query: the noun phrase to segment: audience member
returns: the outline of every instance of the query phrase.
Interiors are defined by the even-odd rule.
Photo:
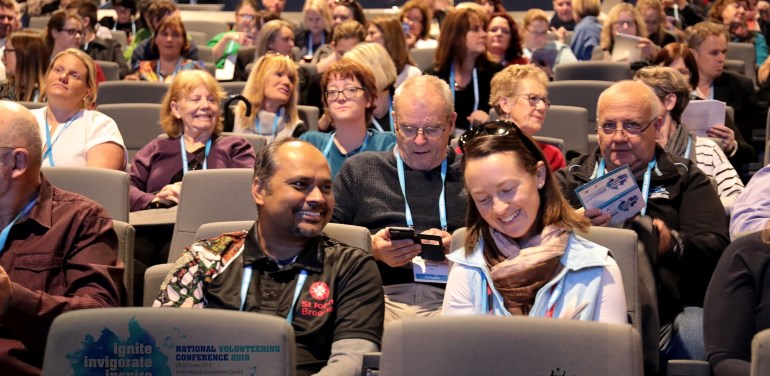
[[[747,185],[742,195],[735,201],[730,222],[730,235],[733,240],[742,234],[759,231],[766,228],[770,219],[770,191],[768,191],[770,184],[770,165],[764,167],[755,173]]]
[[[367,30],[366,42],[381,44],[388,52],[395,65],[397,73],[396,81],[394,86],[398,87],[403,81],[412,76],[422,75],[422,71],[417,67],[410,54],[401,24],[396,18],[388,16],[379,16],[370,20]]]
[[[577,62],[577,59],[570,48],[565,44],[557,40],[550,41],[548,38],[548,20],[547,15],[543,10],[537,9],[531,9],[524,15],[524,22],[522,31],[523,35],[523,56],[542,69],[548,74],[549,78],[553,77],[553,68],[562,63],[568,63]]]
[[[578,208],[582,206],[575,191],[578,187],[619,167],[627,165],[641,188],[645,204],[640,215],[652,219],[652,230],[649,236],[658,238],[646,243],[657,243],[659,248],[647,250],[656,278],[661,335],[661,365],[665,365],[668,359],[688,359],[705,360],[702,338],[702,306],[706,288],[718,259],[729,240],[723,208],[715,190],[705,175],[689,161],[670,154],[655,143],[656,134],[662,125],[655,93],[641,82],[623,81],[611,86],[600,95],[597,108],[599,147],[591,154],[572,160],[567,167],[557,173],[563,192],[572,206]],[[597,208],[586,208],[584,214],[595,225],[607,225],[611,218],[610,213]]]
[[[529,62],[527,58],[523,56],[522,45],[522,41],[519,34],[518,27],[512,17],[506,13],[495,13],[491,15],[489,23],[487,27],[487,58],[491,61],[502,65],[503,67],[514,64],[526,64]]]
[[[323,76],[321,83],[321,92],[326,115],[330,118],[334,131],[330,133],[324,133],[313,131],[303,134],[300,138],[309,142],[321,151],[330,166],[332,177],[336,176],[345,161],[352,156],[367,151],[387,151],[392,149],[396,141],[395,135],[390,132],[371,131],[366,128],[372,118],[379,92],[374,72],[363,64],[355,59],[346,58],[333,64]]]
[[[679,28],[683,30],[690,26],[692,26],[705,20],[705,14],[702,8],[694,2],[686,0],[661,0],[662,4],[664,5],[666,16],[671,18],[673,23]],[[699,2],[703,5],[707,4],[704,2]]]
[[[113,31],[125,31],[129,45],[139,29],[141,25],[141,20],[135,19],[138,9],[136,0],[113,0],[112,3],[116,16],[117,17],[105,16],[99,20],[99,24]]]
[[[363,25],[367,23],[365,14],[362,6],[355,0],[337,0],[332,3],[330,7],[332,14],[333,21],[335,26],[347,21],[353,20]]]
[[[192,70],[205,70],[205,62],[188,58],[192,42],[186,38],[186,30],[180,18],[176,17],[167,17],[158,24],[157,29],[151,40],[153,57],[158,55],[157,59],[139,61],[138,66],[134,73],[126,77],[126,79],[154,82],[170,82],[179,71]]]
[[[366,227],[372,232],[372,252],[383,280],[386,305],[386,321],[409,317],[439,316],[443,299],[446,276],[447,262],[434,265],[445,270],[430,278],[432,284],[423,279],[415,280],[414,271],[424,271],[425,261],[417,257],[421,252],[421,245],[408,239],[393,240],[389,226],[414,228],[414,232],[441,237],[445,252],[449,251],[452,231],[464,226],[466,206],[460,157],[447,145],[453,130],[456,117],[450,89],[446,82],[433,76],[426,75],[408,78],[396,91],[394,102],[394,117],[396,129],[397,145],[393,151],[365,153],[352,157],[345,163],[334,181],[334,196],[338,203],[332,221]]]
[[[0,42],[4,44],[11,33],[22,28],[18,21],[19,13],[19,4],[13,0],[0,0]]]
[[[49,51],[41,34],[35,31],[24,30],[14,32],[6,40],[2,55],[2,62],[5,66],[7,79],[0,88],[0,98],[16,101],[39,102],[45,101],[41,94],[45,86],[45,72],[50,59]]]
[[[335,26],[331,44],[320,47],[316,52],[312,60],[316,65],[318,73],[323,73],[334,63],[340,60],[346,52],[350,50],[359,43],[364,42],[366,38],[366,31],[363,25],[355,21],[351,20],[342,23]]]
[[[668,20],[665,14],[663,5],[660,0],[638,0],[636,3],[636,9],[645,22],[648,33],[647,38],[659,47],[663,47],[671,43],[677,42],[677,36],[669,31],[675,31],[683,36],[682,31],[675,28]]]
[[[531,65],[523,65],[521,66],[509,66],[494,76],[491,83],[491,91],[489,104],[496,110],[500,119],[514,122],[521,131],[528,136],[532,136],[541,130],[547,112],[550,107],[547,88],[548,78],[543,71]],[[565,166],[565,158],[561,151],[555,146],[543,143],[538,143],[551,170],[555,171]]]
[[[254,60],[271,52],[283,55],[288,56],[294,60],[293,52],[294,44],[294,37],[292,25],[287,21],[278,19],[267,22],[261,28],[257,37],[256,50],[256,54],[253,58]]]
[[[70,166],[97,167],[121,170],[125,170],[127,159],[127,153],[122,137],[115,121],[100,112],[89,110],[95,103],[97,92],[94,63],[92,59],[82,51],[75,49],[68,49],[53,57],[46,73],[44,95],[47,99],[47,107],[31,110],[37,121],[44,146],[43,166]]]
[[[101,206],[82,196],[53,187],[40,171],[42,154],[39,130],[35,119],[25,107],[4,100],[0,104],[3,115],[0,119],[0,178],[0,225],[3,229],[0,263],[0,348],[0,367],[5,375],[40,375],[47,336],[52,322],[60,314],[74,310],[120,306],[125,294],[123,283],[123,264],[118,258],[118,239],[113,229],[112,221]]]
[[[712,140],[706,137],[698,137],[683,124],[681,117],[689,101],[690,90],[683,76],[677,71],[672,68],[664,67],[647,67],[639,70],[635,76],[635,80],[642,82],[651,88],[657,97],[662,123],[657,132],[656,142],[669,153],[691,161],[711,179],[728,216],[735,200],[743,192],[744,186],[737,173],[718,145]]]
[[[503,5],[501,0],[474,0],[476,4],[481,5],[484,9],[488,17],[491,21],[493,13],[505,13],[506,11]]]
[[[294,44],[300,49],[300,53],[304,60],[311,61],[315,51],[323,45],[331,41],[333,21],[330,9],[324,0],[306,0],[303,10],[303,25],[295,30],[294,39]]]
[[[46,31],[46,42],[49,52],[52,57],[67,49],[80,49],[82,44],[83,28],[84,26],[82,18],[76,14],[68,14],[64,9],[53,13],[48,21]]]
[[[345,59],[349,59],[357,62],[369,68],[375,81],[376,99],[373,99],[373,111],[371,121],[367,124],[380,132],[394,132],[392,113],[392,99],[395,89],[394,84],[396,80],[396,69],[385,48],[378,44],[374,43],[359,43],[345,55]]]
[[[595,48],[600,46],[600,36],[602,31],[602,27],[597,18],[600,14],[601,8],[600,0],[573,0],[573,13],[576,24],[574,30],[570,43],[570,47],[577,59],[582,61],[591,60],[592,55]]]
[[[447,17],[444,22],[444,31],[440,34],[433,74],[448,82],[454,99],[454,107],[457,112],[457,119],[456,126],[458,131],[467,129],[488,121],[490,84],[492,76],[500,70],[501,66],[488,60],[486,54],[486,16],[474,9],[455,9]]]
[[[129,73],[129,67],[123,55],[122,47],[118,41],[111,38],[111,33],[109,39],[102,38],[97,35],[95,27],[98,25],[96,21],[97,15],[97,6],[93,2],[86,0],[73,1],[70,6],[76,7],[71,11],[77,13],[83,21],[82,49],[94,60],[113,62],[118,64],[119,78],[122,79]],[[110,33],[108,29],[105,30]]]
[[[431,20],[430,13],[426,5],[422,2],[418,0],[409,0],[402,6],[400,15],[401,21],[405,26],[406,42],[409,49],[438,48],[437,40],[430,37],[430,32]],[[406,28],[408,25],[408,31]]]
[[[768,57],[770,53],[764,35],[757,31],[750,30],[746,24],[745,11],[747,6],[744,0],[716,0],[709,10],[708,14],[710,21],[723,24],[727,29],[729,33],[731,42],[740,42],[753,44],[755,48],[755,56],[756,66],[762,65]]]
[[[549,22],[550,29],[558,38],[563,44],[566,31],[573,31],[576,25],[572,4],[572,0],[552,0],[554,13]]]
[[[332,182],[329,168],[320,152],[306,142],[284,138],[273,143],[258,153],[251,195],[257,205],[258,217],[251,230],[225,234],[219,237],[198,242],[188,247],[172,269],[168,276],[186,275],[190,278],[166,278],[154,306],[167,306],[238,310],[286,317],[293,327],[295,335],[297,375],[329,375],[352,376],[361,374],[363,353],[378,351],[383,327],[383,296],[381,281],[371,256],[360,249],[351,247],[323,234],[322,230],[331,217],[335,201],[331,189]],[[323,309],[305,308],[311,305],[323,306]]]
[[[641,51],[640,57],[641,61],[648,61],[652,60],[660,48],[647,38],[648,33],[646,25],[641,15],[632,4],[625,3],[619,3],[612,8],[605,20],[600,39],[601,51],[595,49],[592,54],[592,60],[619,61],[625,61],[631,63],[637,62],[623,56],[613,56],[616,35],[621,34],[639,37],[638,43],[638,47]]]
[[[246,104],[239,104],[235,111],[234,132],[258,134],[267,137],[269,141],[290,137],[298,137],[308,129],[299,118],[297,107],[298,99],[298,72],[296,64],[287,56],[267,54],[259,59],[252,70],[247,81],[242,94],[251,104],[251,114],[246,117]]]
[[[474,128],[462,136],[464,178],[468,195],[468,232],[464,246],[447,256],[454,264],[449,275],[442,311],[442,315],[482,314],[532,316],[627,324],[625,297],[620,270],[606,248],[577,236],[574,231],[587,229],[590,223],[578,213],[574,212],[562,195],[544,156],[536,143],[512,122],[499,121]]]
[[[241,47],[247,47],[255,45],[257,38],[257,34],[261,26],[258,12],[256,0],[241,0],[236,7],[235,12],[235,22],[232,30],[218,34],[208,41],[207,45],[212,48],[212,53],[217,60],[216,65],[217,69],[223,69],[225,65],[225,60],[232,55],[236,56]]]
[[[279,16],[283,11],[286,4],[286,0],[261,0],[262,4],[264,10],[278,14]]]
[[[131,53],[130,61],[132,68],[136,69],[139,61],[154,60],[159,57],[158,52],[154,45],[154,38],[150,38],[157,33],[162,21],[168,18],[173,17],[180,18],[179,11],[173,3],[162,6],[169,0],[159,0],[150,5],[152,34],[147,36],[147,38],[138,43]],[[198,60],[198,49],[196,43],[189,39],[188,35],[183,35],[189,45],[185,58],[192,60]]]

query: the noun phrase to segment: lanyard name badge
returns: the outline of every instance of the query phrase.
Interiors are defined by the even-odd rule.
[[[161,82],[165,81],[165,77],[162,76],[160,71],[161,63],[160,58],[157,63],[156,70],[156,74],[159,82]],[[181,64],[184,58],[180,57],[176,64],[176,65],[173,72],[169,77],[173,78],[181,67]]]
[[[398,176],[401,190],[404,198],[406,223],[409,228],[414,228],[414,224],[412,215],[406,194],[404,164],[397,150],[393,150],[397,160]],[[445,184],[448,160],[445,158],[441,165],[441,170],[442,188],[439,200],[439,209],[441,229],[446,232],[448,227],[447,221],[445,195]]]
[[[271,134],[273,139],[275,139],[279,122],[279,118],[282,118],[284,115],[284,109],[282,106],[275,115],[275,117],[273,121],[272,132]],[[255,116],[255,132],[260,135],[264,135],[260,126],[259,113]]]
[[[645,217],[647,207],[646,203],[648,202],[650,185],[651,173],[656,165],[656,157],[654,156],[652,160],[649,162],[643,178],[642,195],[645,201],[645,205],[641,211],[641,215]],[[602,158],[598,165],[597,172],[597,178],[603,176],[605,172],[605,162]]]
[[[308,47],[308,51],[306,55],[306,56],[310,56],[312,59],[313,53],[314,55],[313,41],[313,37],[312,33],[309,33],[308,36],[308,44],[307,42]],[[325,44],[325,33],[321,33],[321,42],[319,46]]]
[[[184,139],[184,133],[180,137],[180,144],[182,159],[183,171],[183,175],[188,172],[188,163],[187,152]],[[205,147],[204,158],[202,167],[203,171],[207,169],[207,159],[210,152],[211,147],[212,143],[211,138],[209,138],[206,143]]]
[[[395,129],[392,112],[393,112],[392,101],[392,99],[390,100],[388,114],[391,132],[392,131],[396,130]],[[372,118],[372,123],[376,130],[380,132],[385,132],[384,130],[377,120],[373,117]]]
[[[227,45],[224,52],[224,63],[223,68],[219,68],[215,70],[215,78],[220,81],[228,81],[233,79],[234,75],[238,49],[236,45],[235,41],[230,41]]]
[[[54,139],[52,141],[52,137],[47,117],[47,109],[44,114],[46,130],[46,149],[43,155],[43,160],[48,160],[50,166],[54,168],[55,164],[53,159],[52,150],[53,146],[61,135],[61,134],[65,132],[70,125],[81,115],[82,111],[79,111],[74,115],[63,125]]]
[[[301,270],[297,280],[291,306],[286,319],[291,324],[294,314],[294,310],[308,275],[307,270]],[[245,265],[244,269],[240,294],[240,299],[241,303],[240,307],[240,311],[244,311],[248,291],[253,272],[251,265]]]
[[[332,144],[333,145],[336,132],[332,132],[331,137],[326,143],[322,152],[325,158],[329,161]],[[365,137],[361,146],[358,148],[359,152],[365,151],[369,141],[370,135],[368,131],[365,133]],[[349,152],[343,156],[347,157],[351,153]]]
[[[11,229],[20,218],[27,216],[32,209],[36,203],[38,194],[36,193],[29,201],[25,206],[14,218],[0,233],[0,254],[4,251],[7,240]]]
[[[474,101],[473,112],[478,111],[479,101],[479,94],[477,73],[477,69],[474,67],[472,74],[472,78],[474,97]],[[455,80],[455,76],[454,63],[450,67],[449,85],[452,92],[453,99],[455,96],[455,87],[456,83]]]

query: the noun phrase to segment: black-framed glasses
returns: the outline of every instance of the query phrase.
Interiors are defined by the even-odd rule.
[[[484,136],[515,136],[519,138],[524,145],[535,158],[539,160],[545,160],[540,148],[529,136],[525,135],[518,125],[511,121],[507,120],[496,120],[476,126],[468,130],[461,135],[458,141],[458,145],[463,153],[465,153],[465,147],[473,138]]]
[[[614,134],[619,131],[625,132],[628,136],[638,136],[652,125],[658,118],[656,117],[649,122],[645,126],[639,123],[634,121],[624,121],[619,129],[617,126],[617,123],[608,121],[601,124],[597,127],[597,131],[600,131],[604,134],[610,136]]]
[[[341,90],[327,90],[325,94],[327,101],[337,101],[341,93],[345,100],[349,100],[356,97],[358,91],[365,91],[365,89],[361,87],[347,87]]]
[[[73,36],[77,35],[78,34],[82,35],[83,33],[82,29],[67,28],[63,28],[59,30],[62,32],[66,32],[68,35]]]
[[[526,98],[529,102],[530,106],[535,107],[536,107],[541,100],[544,104],[547,109],[551,106],[551,102],[547,97],[538,95],[537,94],[533,94],[529,93],[531,94],[519,94],[520,97],[522,97]]]

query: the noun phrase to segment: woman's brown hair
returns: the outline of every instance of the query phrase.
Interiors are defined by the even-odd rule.
[[[463,68],[461,65],[464,57],[467,51],[466,40],[466,35],[474,23],[479,23],[482,28],[486,30],[488,22],[485,14],[473,8],[464,8],[462,9],[455,9],[448,14],[442,25],[442,31],[439,36],[434,65],[435,71],[448,71],[453,63],[457,60],[458,68]]]

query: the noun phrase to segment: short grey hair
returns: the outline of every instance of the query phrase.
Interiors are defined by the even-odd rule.
[[[39,168],[42,162],[42,143],[38,123],[30,111],[23,106],[11,101],[0,101],[0,109],[5,114],[0,120],[0,146],[5,147],[15,147],[24,148],[28,150],[31,166],[35,166]]]
[[[443,80],[435,76],[429,75],[423,75],[419,76],[412,76],[405,80],[395,91],[393,102],[394,110],[397,115],[401,95],[406,92],[420,92],[431,91],[431,94],[438,94],[439,98],[443,99],[445,109],[444,113],[450,114],[454,112],[454,99],[448,84]]]

